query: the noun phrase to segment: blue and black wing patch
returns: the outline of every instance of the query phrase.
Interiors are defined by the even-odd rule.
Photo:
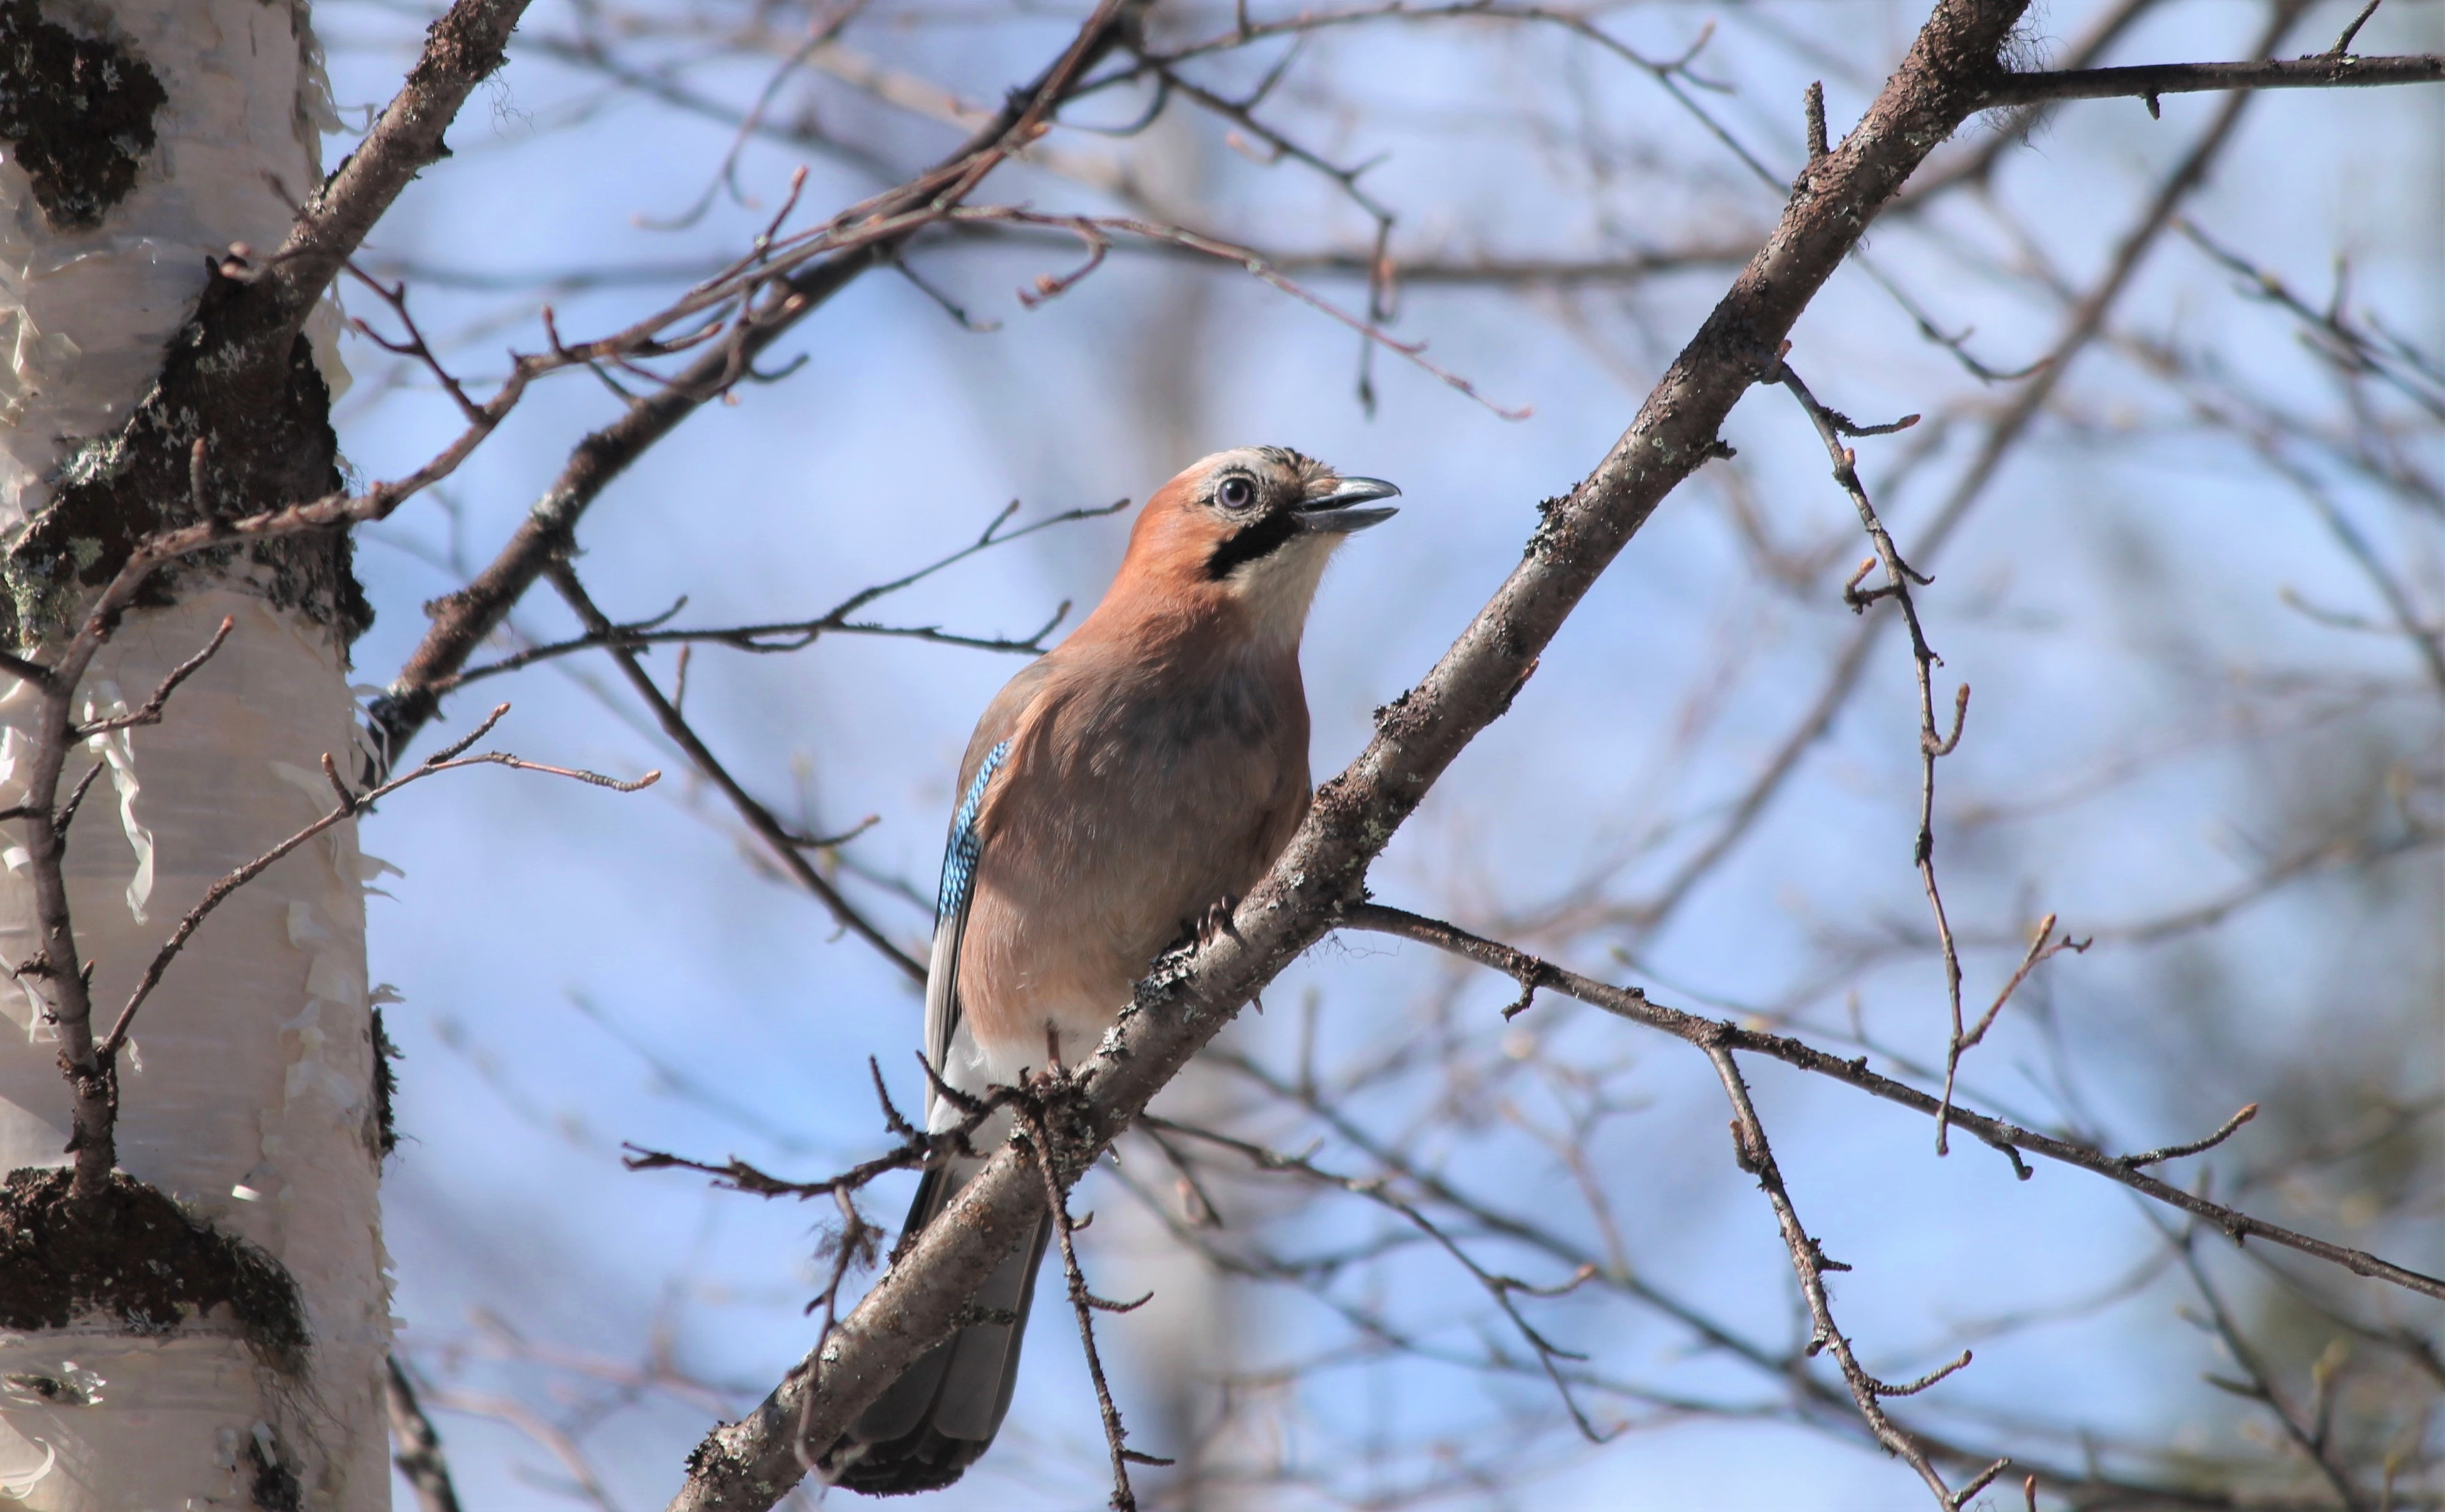
[[[1011,752],[1011,742],[1004,740],[988,750],[953,817],[938,890],[936,927],[926,991],[926,1039],[928,1059],[939,1072],[946,1069],[950,1048],[962,1014],[957,990],[961,945],[982,848],[980,823],[986,795]]]
[[[1011,750],[1009,740],[998,744],[987,753],[955,814],[943,861],[938,893],[937,928],[962,915],[969,902],[982,844],[978,825],[983,802],[991,784]]]

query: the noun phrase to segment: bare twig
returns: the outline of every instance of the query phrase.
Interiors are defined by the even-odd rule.
[[[1947,1122],[1961,1056],[1981,1042],[2009,1001],[2038,965],[2065,950],[2083,953],[2094,940],[2074,941],[2067,932],[2061,940],[2050,940],[2058,917],[2050,913],[2037,927],[2023,959],[1992,1003],[1967,1033],[1960,1032],[1956,1020],[1955,1033],[1948,1040],[1944,1092],[1939,1116],[1939,1153],[1942,1150],[1941,1131]]]
[[[2078,356],[2091,344],[2183,200],[2199,186],[2230,139],[2253,95],[2244,92],[2232,95],[2119,241],[2104,274],[2072,308],[2062,332],[2034,367],[2032,375],[1988,427],[1978,449],[1921,533],[1913,554],[1921,563],[1933,562],[2050,402]],[[1752,830],[1848,702],[1868,663],[1869,652],[1893,617],[1874,611],[1854,632],[1826,673],[1818,694],[1706,841],[1697,847],[1650,900],[1630,913],[1641,926],[1652,930],[1675,912]],[[2260,52],[2272,50],[2306,7],[2305,0],[2281,0],[2261,40]]]
[[[666,735],[724,795],[748,826],[764,840],[773,858],[828,909],[841,925],[863,939],[911,980],[923,984],[926,968],[887,936],[806,857],[804,840],[738,784],[644,669],[635,650],[621,640],[616,627],[596,606],[566,561],[558,559],[547,569],[555,588],[578,615],[588,635],[609,654]]]
[[[2445,56],[2431,54],[2370,58],[2331,53],[2290,60],[2129,66],[2003,75],[1987,87],[1988,105],[2010,105],[2054,101],[2130,97],[2151,100],[2162,95],[2193,92],[2370,86],[2432,83],[2445,79]]]
[[[655,770],[628,782],[587,770],[544,765],[498,751],[463,754],[508,713],[509,705],[498,705],[477,728],[406,773],[376,787],[360,791],[347,786],[328,752],[322,757],[323,771],[337,800],[333,808],[265,852],[217,879],[181,920],[147,966],[109,1032],[97,1048],[96,1055],[107,1062],[125,1046],[134,1017],[159,984],[173,961],[207,917],[231,895],[285,857],[334,826],[364,812],[380,800],[410,784],[439,773],[487,765],[562,777],[622,793],[632,793],[653,784],[662,774]]]
[[[420,1512],[461,1512],[439,1436],[422,1409],[404,1366],[395,1352],[386,1357],[385,1392],[388,1416],[394,1447],[393,1461],[416,1496]]]
[[[1858,1363],[1852,1346],[1833,1318],[1824,1282],[1826,1270],[1850,1268],[1826,1257],[1819,1242],[1807,1233],[1792,1203],[1745,1081],[1730,1050],[1719,1044],[1702,1046],[1715,1068],[1732,1108],[1736,1164],[1756,1177],[1773,1208],[1814,1327],[1806,1354],[1830,1349],[1858,1411],[1879,1444],[1910,1464],[1947,1512],[1955,1512],[2002,1467],[2000,1463],[1964,1491],[1955,1493],[1915,1441],[1896,1429],[1881,1406],[1881,1398],[1921,1392],[1970,1361],[1967,1351],[1954,1363],[1899,1389],[1877,1380]]]
[[[1136,1512],[1138,1503],[1129,1476],[1129,1465],[1168,1466],[1174,1462],[1129,1448],[1123,1419],[1111,1392],[1095,1339],[1093,1318],[1095,1312],[1129,1313],[1144,1305],[1153,1294],[1125,1303],[1097,1297],[1091,1291],[1076,1256],[1073,1231],[1092,1219],[1075,1220],[1068,1209],[1065,1192],[1056,1172],[1062,1163],[1054,1142],[1052,1103],[1075,1092],[1068,1073],[1053,1064],[1030,1085],[1030,1096],[1019,1104],[1019,1124],[1033,1143],[1045,1189],[1045,1199],[1062,1258],[1067,1290],[1096,1398],[1110,1459],[1112,1486],[1108,1504],[1115,1512]]]
[[[1939,1097],[1869,1069],[1866,1055],[1843,1060],[1793,1037],[1773,1034],[1657,1005],[1636,988],[1616,987],[1577,974],[1444,922],[1374,904],[1353,904],[1341,911],[1339,925],[1396,935],[1450,951],[1520,979],[1521,969],[1535,970],[1540,986],[1698,1045],[1763,1054],[1805,1071],[1833,1079],[1932,1117],[1945,1108]],[[2085,1144],[1954,1106],[1950,1121],[2011,1158],[2023,1180],[2030,1173],[2018,1155],[2025,1151],[2098,1174],[2209,1223],[2237,1242],[2260,1238],[2425,1296],[2445,1300],[2445,1280],[2396,1264],[2372,1254],[2283,1227],[2143,1173],[2137,1167],[2170,1155],[2160,1152],[2130,1163]]]
[[[2346,26],[2334,44],[2324,56],[2330,58],[2336,58],[2347,55],[2352,42],[2368,20],[2372,18],[2383,0],[2369,0]]]
[[[2255,1116],[2260,1107],[2254,1102],[2244,1106],[2210,1135],[2195,1141],[2165,1147],[2118,1158],[2118,1164],[2131,1170],[2203,1152],[2221,1144]]]
[[[248,348],[257,355],[252,364],[287,360],[289,344],[317,300],[407,184],[444,156],[443,134],[476,85],[502,65],[509,38],[529,0],[458,0],[429,28],[424,48],[403,85],[349,157],[302,209],[282,246],[248,282]]]
[[[448,677],[437,685],[444,692],[475,681],[583,651],[617,646],[634,650],[657,644],[715,644],[754,654],[784,654],[805,649],[827,633],[916,639],[934,643],[1018,654],[1041,654],[1044,638],[1065,618],[1071,606],[1065,599],[1032,635],[1019,638],[961,636],[930,626],[890,626],[852,619],[849,617],[876,600],[907,588],[979,553],[1061,525],[1108,517],[1129,507],[1125,498],[1111,505],[1069,509],[1006,532],[1000,528],[1020,507],[1016,500],[997,513],[976,540],[896,579],[861,589],[823,614],[807,619],[706,629],[664,628],[665,622],[686,604],[684,599],[652,619],[611,625],[609,630],[528,649]]]
[[[159,724],[171,694],[217,653],[234,629],[234,617],[225,616],[211,639],[201,650],[171,671],[141,707],[131,713],[84,724],[71,731],[73,738],[82,740],[136,727]]]
[[[1893,598],[1909,635],[1919,700],[1920,798],[1913,857],[1934,922],[1942,960],[1950,1022],[1946,1106],[1950,1106],[1952,1067],[1976,1037],[1965,1031],[1961,961],[1935,872],[1933,820],[1936,760],[1957,748],[1969,698],[1969,684],[1958,686],[1950,734],[1940,733],[1932,671],[1941,660],[1926,640],[1911,588],[1932,582],[1902,559],[1858,477],[1856,453],[1842,443],[1842,436],[1888,433],[1907,428],[1918,419],[1914,415],[1887,426],[1860,427],[1820,402],[1786,360],[1778,360],[1775,378],[1792,393],[1809,416],[1832,460],[1835,478],[1850,499],[1884,569],[1884,584],[1866,594],[1857,590],[1859,573],[1844,588],[1844,600],[1857,614],[1880,598]],[[1947,1153],[1949,1118],[1939,1111],[1935,1143],[1938,1154]]]

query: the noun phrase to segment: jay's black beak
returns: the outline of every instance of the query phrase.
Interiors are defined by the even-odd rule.
[[[1354,507],[1400,495],[1401,489],[1388,481],[1364,477],[1345,477],[1333,480],[1325,491],[1312,495],[1299,506],[1299,522],[1306,530],[1329,533],[1351,533],[1381,523],[1398,512],[1395,507]]]

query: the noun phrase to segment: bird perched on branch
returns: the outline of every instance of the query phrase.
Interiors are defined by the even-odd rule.
[[[1287,449],[1248,447],[1204,457],[1157,490],[1138,518],[1118,574],[1097,609],[1061,645],[1017,674],[986,709],[966,749],[943,871],[926,994],[925,1054],[943,1085],[964,1094],[1017,1083],[1056,1047],[1062,1065],[1089,1060],[1154,958],[1257,883],[1286,844],[1310,805],[1309,719],[1297,658],[1304,623],[1326,562],[1345,536],[1391,517],[1392,484],[1348,476]],[[922,1357],[859,1418],[826,1466],[838,1485],[875,1496],[917,1492],[952,1484],[988,1447],[1012,1400],[1023,1330],[1052,1221],[1048,1215],[980,1289],[973,1302],[990,1319],[967,1325]],[[958,1158],[925,1171],[904,1229],[903,1245],[953,1201],[982,1161]],[[963,1121],[954,1100],[928,1093],[928,1126],[940,1133]],[[990,1152],[1010,1128],[1007,1113],[970,1135],[974,1148]]]

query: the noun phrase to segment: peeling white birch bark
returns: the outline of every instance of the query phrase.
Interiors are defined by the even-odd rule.
[[[304,1508],[366,1512],[391,1504],[381,1374],[392,1324],[378,1212],[374,1057],[364,960],[364,862],[351,825],[341,825],[231,897],[186,948],[140,1018],[121,1073],[120,1165],[217,1230],[259,1245],[296,1281],[311,1342],[303,1380],[265,1366],[219,1313],[141,1337],[104,1315],[74,1319],[66,1329],[0,1335],[0,1497],[53,1512],[147,1512],[260,1505],[286,1471]],[[14,160],[0,160],[0,530],[12,530],[41,507],[62,440],[113,430],[145,391],[203,284],[205,260],[235,244],[278,246],[296,200],[320,180],[319,134],[333,119],[303,5],[263,0],[89,0],[43,6],[46,20],[123,44],[156,72],[168,96],[136,190],[89,232],[53,232]],[[67,868],[80,947],[95,969],[95,1030],[104,1033],[150,956],[212,882],[329,807],[320,757],[354,771],[355,721],[344,647],[330,632],[268,601],[237,579],[216,583],[193,576],[174,608],[133,612],[80,693],[99,712],[145,699],[165,672],[204,645],[224,614],[237,621],[227,646],[171,701],[166,721],[70,757],[69,783],[96,761],[107,762],[69,837]],[[0,1171],[65,1166],[69,1099],[35,994],[0,973]],[[0,965],[34,954],[33,907],[21,853],[0,865]],[[20,801],[33,697],[18,685],[0,694],[0,806]],[[327,309],[313,326],[326,376],[340,387]]]

